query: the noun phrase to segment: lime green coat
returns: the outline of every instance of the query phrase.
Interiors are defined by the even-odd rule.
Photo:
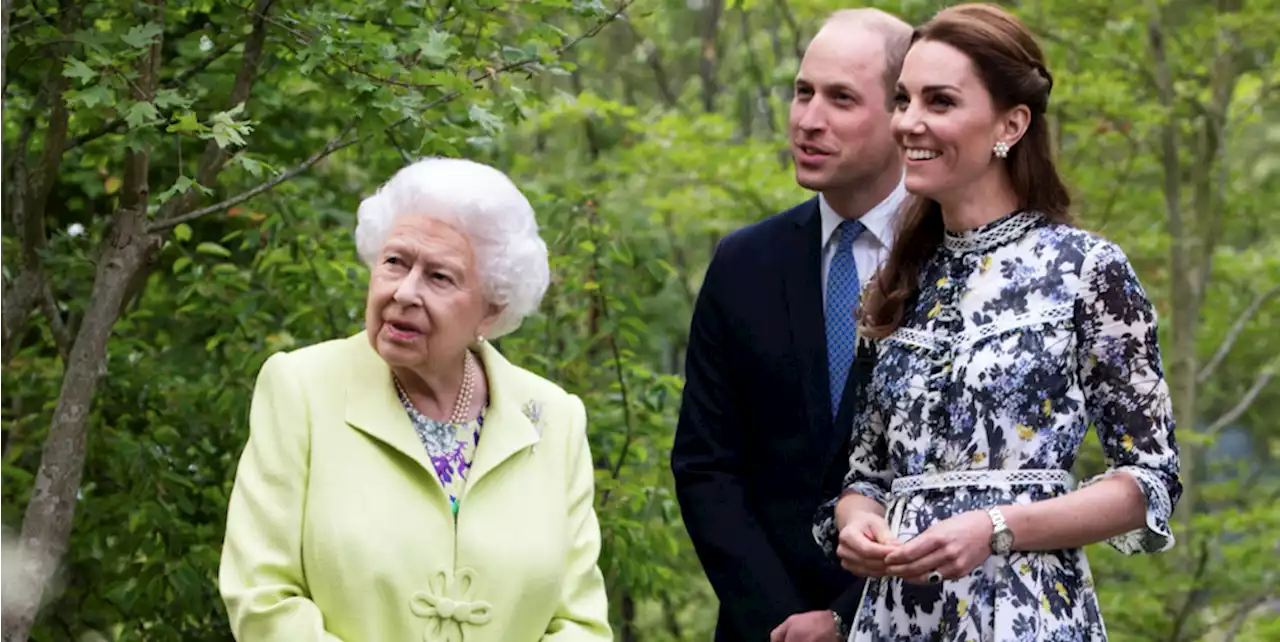
[[[509,363],[487,342],[478,351],[488,377],[490,406],[455,523],[447,496],[396,394],[388,368],[361,334],[269,357],[260,371],[252,401],[249,439],[241,458],[230,503],[219,585],[236,639],[243,641],[449,642],[596,641],[611,640],[603,578],[596,564],[601,540],[594,508],[593,466],[586,438],[586,412],[580,400],[554,384]]]

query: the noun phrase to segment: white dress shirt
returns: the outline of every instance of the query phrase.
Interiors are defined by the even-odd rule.
[[[899,216],[899,210],[907,195],[905,184],[901,181],[890,195],[858,219],[866,229],[852,244],[852,251],[857,269],[861,287],[865,287],[869,280],[888,257]],[[834,237],[835,230],[844,219],[831,208],[824,196],[819,195],[819,204],[822,228],[822,269],[821,280],[824,309],[826,305],[828,276],[832,259],[838,245]]]

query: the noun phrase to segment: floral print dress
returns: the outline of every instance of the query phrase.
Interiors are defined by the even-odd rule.
[[[478,443],[485,416],[486,404],[477,418],[462,425],[456,425],[438,421],[424,415],[416,409],[403,391],[398,389],[397,393],[417,434],[427,451],[437,476],[449,498],[452,513],[456,516],[459,509],[459,498],[462,494]]]
[[[941,247],[922,269],[921,294],[908,306],[901,328],[859,355],[875,359],[865,401],[855,420],[845,492],[858,492],[887,506],[887,519],[900,541],[908,541],[935,523],[967,511],[1047,499],[1073,490],[1069,472],[1091,423],[1107,455],[1108,472],[1082,485],[1121,471],[1133,476],[1146,499],[1146,526],[1110,540],[1110,544],[1126,554],[1164,551],[1174,544],[1168,521],[1181,492],[1171,404],[1158,350],[1155,313],[1125,255],[1114,243],[1022,210],[964,234],[947,233]],[[1098,641],[1107,639],[1088,563],[1082,549],[994,554],[965,578],[922,587],[894,577],[869,580],[849,640],[876,642],[957,641]],[[814,537],[829,555],[835,555],[834,500],[818,509]]]

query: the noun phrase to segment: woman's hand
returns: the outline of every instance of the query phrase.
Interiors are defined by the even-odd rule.
[[[840,558],[842,567],[855,574],[864,577],[883,577],[886,573],[886,556],[902,545],[893,535],[883,516],[872,512],[860,510],[851,514],[839,534],[839,540],[836,554]]]
[[[990,556],[990,541],[993,529],[991,519],[985,511],[976,510],[964,513],[934,524],[924,532],[891,552],[884,559],[889,575],[897,576],[914,583],[928,583],[929,574],[936,572],[944,579],[951,580],[966,576]]]

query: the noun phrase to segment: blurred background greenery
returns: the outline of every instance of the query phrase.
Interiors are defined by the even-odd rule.
[[[247,405],[258,368],[271,353],[353,333],[361,327],[366,270],[355,257],[352,234],[356,204],[412,157],[460,154],[508,170],[534,203],[552,252],[553,282],[540,313],[499,345],[508,356],[584,397],[590,413],[607,579],[618,640],[709,640],[717,606],[682,527],[668,466],[690,310],[713,246],[722,235],[810,196],[793,184],[784,138],[791,83],[804,46],[829,11],[856,5],[830,0],[316,0],[4,0],[3,143],[3,524],[6,536],[4,640],[67,640],[230,640],[215,582],[228,494],[247,431]],[[1177,547],[1168,554],[1127,558],[1099,545],[1089,549],[1113,641],[1280,640],[1280,387],[1272,377],[1280,362],[1280,64],[1280,0],[1028,0],[1007,3],[1038,33],[1056,77],[1050,116],[1082,223],[1122,244],[1159,308],[1166,366],[1172,379],[1188,490],[1176,514]],[[33,582],[10,554],[20,533],[57,561],[56,574]],[[949,2],[869,2],[917,24]],[[1079,476],[1103,469],[1101,452],[1092,437],[1079,463]]]

